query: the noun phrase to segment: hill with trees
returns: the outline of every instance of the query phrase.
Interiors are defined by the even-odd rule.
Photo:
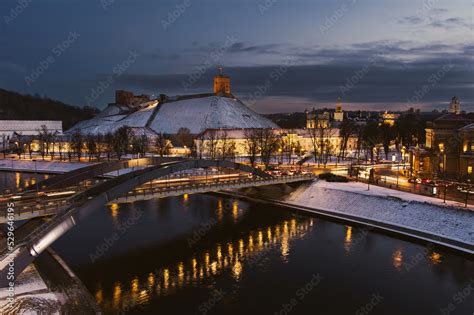
[[[68,129],[78,122],[84,120],[89,119],[96,115],[99,111],[95,108],[89,107],[82,107],[68,105],[56,100],[53,100],[47,97],[42,97],[38,95],[24,95],[11,91],[0,89],[0,120],[61,120],[63,123],[63,129],[66,130]]]

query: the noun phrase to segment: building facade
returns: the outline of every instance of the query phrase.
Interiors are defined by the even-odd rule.
[[[36,120],[0,120],[0,140],[4,149],[12,138],[14,134],[29,136],[38,135],[39,131],[45,126],[48,132],[62,134],[63,132],[62,125],[62,121]]]
[[[330,150],[333,155],[338,155],[341,142],[341,138],[339,134],[339,129],[335,128],[330,128],[325,130],[322,138],[317,134],[312,134],[309,129],[270,129],[280,144],[284,143],[291,148],[291,155],[301,156],[308,152],[313,152],[315,148],[314,142],[316,142],[316,147],[320,146],[322,140],[326,148]],[[214,155],[219,156],[219,151],[224,145],[225,140],[228,146],[229,141],[233,148],[232,156],[249,156],[248,145],[249,138],[248,133],[252,131],[248,129],[207,129],[194,140],[197,156],[208,157]],[[349,138],[347,148],[347,153],[355,150],[358,138],[354,136]],[[283,154],[282,150],[276,149],[275,154]],[[214,152],[209,152],[212,150],[217,150]]]
[[[426,134],[426,141],[424,147],[413,148],[410,152],[410,160],[412,172],[414,176],[426,178],[431,178],[441,176],[445,176],[453,178],[466,174],[471,163],[470,159],[471,127],[471,120],[461,115],[449,113],[427,123]]]

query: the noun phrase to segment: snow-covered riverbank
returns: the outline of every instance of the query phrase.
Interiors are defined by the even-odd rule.
[[[467,243],[474,244],[474,212],[472,208],[464,209],[459,203],[451,202],[445,204],[439,199],[411,194],[380,187],[372,186],[368,192],[366,184],[352,182],[348,183],[329,183],[325,181],[317,181],[308,186],[303,186],[299,188],[282,201],[291,204],[319,209],[329,210],[339,213],[344,213],[363,218],[405,227],[442,236]]]
[[[30,160],[18,160],[0,159],[0,171],[30,172],[47,173],[53,174],[57,174],[73,170],[90,165],[92,163],[57,161],[37,160],[35,167],[35,162]]]

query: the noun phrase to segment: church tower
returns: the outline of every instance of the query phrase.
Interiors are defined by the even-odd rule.
[[[449,113],[458,114],[460,114],[461,110],[461,106],[459,101],[455,95],[452,99],[448,109]]]
[[[223,68],[219,66],[218,71],[219,69],[219,74],[214,77],[214,93],[215,95],[226,96],[230,96],[231,94],[230,81],[230,77],[223,75]]]
[[[340,98],[338,98],[338,102],[335,110],[334,117],[334,121],[341,122],[342,122],[344,118],[344,114],[342,108]]]

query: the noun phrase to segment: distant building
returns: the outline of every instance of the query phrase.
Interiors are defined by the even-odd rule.
[[[39,131],[45,126],[49,132],[55,133],[62,134],[62,121],[38,120],[0,120],[0,141],[4,149],[6,144],[7,145],[14,134],[23,135],[23,136],[38,135]]]
[[[341,104],[340,99],[338,99],[338,101],[334,114],[334,121],[338,122],[342,122],[344,118],[344,115]]]
[[[461,112],[461,105],[459,101],[455,95],[452,99],[450,104],[448,110],[449,113],[458,114],[462,113]]]
[[[382,114],[383,123],[392,126],[394,125],[396,120],[400,117],[400,114],[392,113],[387,112],[389,111],[385,111],[383,115]]]
[[[150,97],[147,95],[135,95],[131,92],[122,90],[117,90],[115,94],[115,104],[120,105],[132,107],[140,106],[139,105],[150,101]]]
[[[329,116],[330,116],[328,112],[320,113],[318,113],[314,107],[312,111],[305,110],[306,118],[306,128],[310,129],[319,128],[329,128],[330,126]]]
[[[230,96],[231,94],[230,79],[231,78],[222,74],[223,68],[219,67],[220,74],[214,77],[214,93],[215,95],[224,96]]]

